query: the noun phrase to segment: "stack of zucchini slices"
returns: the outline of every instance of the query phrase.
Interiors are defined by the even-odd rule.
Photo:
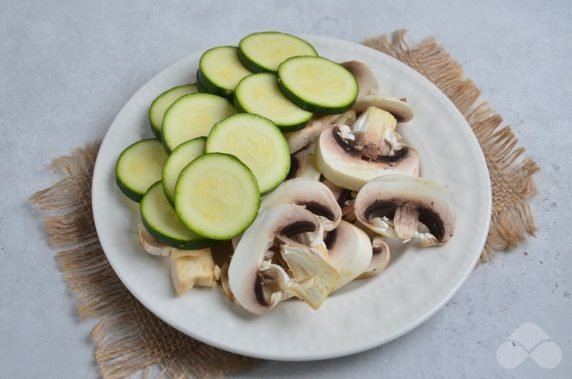
[[[142,222],[149,233],[159,241],[175,248],[192,250],[208,247],[221,240],[229,240],[243,232],[254,220],[258,213],[261,196],[272,191],[286,178],[290,169],[290,152],[283,133],[302,129],[315,114],[339,114],[351,108],[357,98],[358,86],[353,75],[339,64],[319,56],[310,43],[291,35],[275,31],[250,34],[241,40],[238,47],[230,46],[215,47],[204,52],[200,59],[196,83],[174,87],[159,95],[151,104],[148,116],[155,139],[145,139],[128,146],[119,156],[116,166],[116,180],[121,191],[132,200],[139,202]]]

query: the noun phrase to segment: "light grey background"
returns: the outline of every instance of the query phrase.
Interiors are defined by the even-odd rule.
[[[500,254],[494,262],[478,267],[448,306],[419,328],[386,346],[342,359],[305,363],[262,362],[240,377],[278,377],[497,378],[569,378],[572,372],[572,251],[570,194],[572,167],[571,106],[572,92],[572,7],[569,1],[416,1],[211,1],[14,1],[0,0],[0,117],[2,128],[0,139],[0,178],[3,182],[0,223],[0,376],[7,378],[97,378],[92,345],[88,335],[94,321],[77,322],[74,306],[41,228],[36,210],[27,203],[28,195],[53,183],[56,178],[44,164],[76,147],[102,137],[117,112],[138,88],[162,69],[197,50],[238,39],[251,31],[274,30],[331,36],[356,41],[402,27],[410,28],[410,40],[417,41],[428,35],[434,35],[464,66],[467,74],[481,86],[484,95],[514,129],[528,152],[544,169],[535,177],[541,193],[532,201],[539,230],[538,236],[508,254]],[[510,333],[526,320],[538,324],[561,348],[563,356],[558,368],[543,370],[530,359],[515,370],[502,369],[496,361],[496,349]]]

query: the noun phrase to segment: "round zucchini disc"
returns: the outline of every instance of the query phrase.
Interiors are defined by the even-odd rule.
[[[276,75],[271,73],[260,73],[247,76],[241,80],[236,89],[234,101],[237,108],[242,111],[259,115],[268,118],[284,132],[294,131],[304,127],[312,116],[313,114],[302,109],[295,105],[283,95],[278,87]]]
[[[276,72],[280,63],[289,58],[296,56],[317,56],[318,54],[312,45],[298,37],[289,34],[278,32],[260,32],[251,34],[245,37],[240,41],[238,53],[240,60],[246,68],[253,72]]]
[[[163,144],[168,151],[173,151],[178,145],[189,140],[199,137],[207,136],[215,123],[231,115],[236,113],[236,111],[230,102],[225,98],[205,93],[197,93],[184,96],[180,98],[171,105],[166,112],[163,120],[162,135]]]
[[[183,169],[179,177],[175,191],[175,209],[180,219],[189,229],[204,237],[216,240],[229,240],[242,232],[255,220],[260,204],[260,195],[255,177],[249,169],[238,158],[227,154],[216,153],[212,154],[205,154],[193,161]]]
[[[170,203],[174,205],[174,197],[176,184],[180,173],[186,165],[198,157],[203,154],[206,138],[207,137],[199,137],[183,143],[176,148],[168,157],[163,167],[162,174],[162,183],[165,194]]]
[[[169,203],[165,196],[161,182],[158,182],[151,186],[142,199],[140,205],[140,209],[142,222],[149,233],[159,241],[167,245],[180,249],[190,250],[203,248],[214,245],[215,241],[204,238],[194,233],[182,224],[173,208]]]
[[[227,118],[217,123],[212,129],[207,139],[205,149],[206,153],[220,152],[234,155],[244,163],[253,173],[256,178],[261,193],[265,193],[277,187],[286,177],[289,171],[291,159],[288,145],[280,130],[270,120],[254,114],[242,113]]]
[[[155,139],[144,139],[129,146],[121,153],[117,161],[115,171],[117,184],[124,194],[134,201],[139,202],[150,186],[154,183],[161,179],[161,171],[167,156],[163,147],[159,141]]]
[[[342,113],[350,109],[356,101],[359,89],[358,84],[353,74],[339,64],[321,57],[294,57],[283,62],[278,68],[278,80],[279,88],[288,99],[301,108],[311,112],[323,114],[337,114]]]
[[[222,46],[207,50],[201,57],[199,63],[199,69],[197,75],[197,80],[200,84],[207,92],[221,96],[228,97],[232,96],[239,81],[246,76],[252,74],[241,63],[238,57],[237,48],[232,46]]]
[[[189,84],[175,87],[168,90],[159,95],[152,103],[149,109],[148,114],[152,131],[155,136],[160,139],[161,137],[161,133],[163,118],[166,111],[176,100],[185,95],[199,92],[195,84]]]

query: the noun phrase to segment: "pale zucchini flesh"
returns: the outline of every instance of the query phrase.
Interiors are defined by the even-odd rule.
[[[152,103],[149,109],[148,116],[153,134],[160,139],[161,137],[161,129],[164,115],[166,111],[176,100],[185,95],[199,92],[195,84],[188,84],[174,87],[160,94]]]
[[[204,248],[212,245],[216,242],[205,238],[189,230],[179,219],[174,209],[165,196],[161,182],[157,182],[148,189],[141,201],[140,211],[142,222],[148,232],[159,241],[167,245],[180,249],[191,250]]]
[[[280,89],[286,97],[299,107],[310,112],[325,114],[338,114],[349,110],[355,102],[359,91],[358,84],[353,74],[339,64],[321,57],[294,57],[283,62],[278,68],[278,81]]]
[[[163,147],[159,141],[155,139],[144,139],[129,146],[121,153],[117,161],[115,170],[116,180],[119,187],[124,194],[134,201],[139,202],[151,185],[161,179],[161,171],[167,156]]]
[[[174,197],[176,184],[181,171],[187,165],[193,160],[203,154],[206,138],[207,137],[200,137],[184,142],[171,152],[164,165],[162,171],[162,184],[166,197],[173,206],[175,201]]]
[[[253,173],[256,178],[261,193],[265,193],[277,187],[287,176],[290,168],[291,159],[288,145],[279,128],[266,118],[254,114],[242,113],[230,117],[221,121],[215,125],[208,136],[205,148],[205,153],[212,153],[219,152],[234,155],[244,163]]]
[[[168,151],[172,151],[179,145],[189,140],[199,137],[207,136],[215,123],[227,117],[236,113],[236,111],[230,102],[225,98],[210,94],[201,93],[197,93],[183,96],[173,103],[166,112],[164,117],[162,131],[162,140],[165,147]]]
[[[181,221],[190,229],[196,233],[210,239],[219,240],[228,240],[243,232],[255,220],[260,204],[260,195],[255,177],[249,169],[236,157],[228,154],[214,153],[212,154],[205,154],[193,161],[182,170],[177,183],[175,193],[175,209]]]
[[[243,66],[238,57],[237,48],[232,46],[222,46],[207,50],[201,57],[199,63],[199,69],[197,75],[197,79],[205,90],[211,93],[221,96],[228,97],[232,96],[236,87],[240,80],[251,73]]]
[[[261,73],[248,76],[241,80],[235,91],[235,105],[239,110],[250,113],[256,114],[269,119],[284,132],[294,131],[304,127],[312,116],[313,114],[302,109],[294,104],[284,96],[278,87],[277,78],[275,74],[269,73]]]
[[[261,32],[251,34],[243,38],[239,44],[239,57],[244,66],[253,72],[276,72],[280,63],[289,58],[296,56],[317,56],[318,54],[312,45],[298,37],[289,34],[278,32]]]

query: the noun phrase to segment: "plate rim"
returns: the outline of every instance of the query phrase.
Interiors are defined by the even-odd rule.
[[[256,358],[290,362],[291,361],[308,361],[332,359],[355,354],[386,344],[412,331],[424,323],[444,307],[466,282],[480,258],[480,253],[485,245],[490,226],[491,218],[487,217],[484,232],[479,241],[479,253],[474,255],[472,263],[464,273],[461,278],[442,300],[436,304],[422,316],[402,329],[382,339],[378,339],[370,343],[344,349],[329,353],[320,353],[312,355],[300,355],[282,356],[269,353],[248,351],[225,344],[184,329],[168,316],[159,314],[159,310],[148,304],[138,292],[131,287],[116,267],[117,262],[106,252],[105,243],[100,237],[100,228],[96,208],[93,201],[95,198],[97,173],[102,169],[98,154],[94,167],[91,188],[93,218],[99,242],[108,262],[121,282],[127,289],[145,308],[159,319],[180,332],[197,340],[217,348],[230,352]],[[423,81],[435,90],[446,102],[450,103],[464,123],[467,130],[471,136],[472,142],[478,146],[480,153],[478,159],[485,174],[483,175],[486,181],[482,186],[487,187],[485,203],[486,208],[485,213],[491,215],[492,209],[492,191],[489,171],[482,148],[474,132],[465,118],[455,105],[434,83],[412,68],[394,57],[372,48],[355,42],[332,37],[309,34],[298,34],[301,38],[313,40],[321,40],[332,43],[352,44],[382,55],[400,66],[404,69],[413,72],[417,79]],[[111,123],[101,141],[100,150],[109,139],[108,136],[113,126],[120,117],[129,103],[133,100],[136,94],[143,90],[152,82],[166,71],[195,55],[207,50],[205,48],[188,54],[174,63],[162,69],[134,92],[124,104]]]

